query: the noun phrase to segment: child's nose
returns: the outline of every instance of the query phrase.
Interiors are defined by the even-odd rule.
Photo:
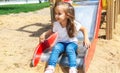
[[[55,15],[55,18],[58,18],[58,15]]]
[[[58,17],[58,15],[55,15],[55,17]]]

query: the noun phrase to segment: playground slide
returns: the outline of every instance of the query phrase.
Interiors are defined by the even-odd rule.
[[[98,34],[100,22],[101,16],[101,0],[86,0],[88,1],[76,2],[77,6],[74,6],[75,10],[75,17],[76,21],[80,22],[80,23],[88,29],[89,38],[91,41],[91,47],[87,49],[83,46],[82,45],[81,43],[79,46],[81,48],[78,48],[78,53],[80,49],[80,54],[77,55],[77,66],[80,67],[84,67],[84,72],[86,73],[89,67],[91,61],[94,55],[95,47],[96,47],[96,43],[98,38]],[[41,61],[45,61],[47,62],[49,58],[51,51],[49,49],[45,49],[43,52],[43,50],[41,51],[39,56],[40,60]],[[68,58],[66,55],[61,55],[58,61],[59,65],[60,64],[63,66],[67,66],[69,65]],[[78,34],[78,38],[80,41],[81,42],[83,38],[83,34],[82,36],[81,32]],[[35,56],[36,56],[34,52],[34,55],[33,59],[37,58]],[[42,49],[39,46],[38,45],[37,49]],[[37,65],[36,63],[35,67]],[[49,48],[48,46],[47,48]],[[38,51],[40,50],[36,50]]]
[[[84,71],[85,71],[85,73],[86,73],[89,67],[90,63],[94,55],[95,49],[96,48],[96,43],[98,38],[99,27],[100,27],[100,20],[101,20],[101,10],[102,10],[102,6],[101,6],[102,4],[101,4],[101,0],[96,0],[96,1],[98,1],[98,4],[97,5],[95,5],[95,7],[98,7],[94,10],[94,12],[97,12],[92,14],[93,17],[92,22],[91,22],[92,24],[91,24],[92,25],[90,29],[91,29],[91,33],[89,33],[89,35],[92,33],[93,33],[92,40],[91,40],[91,47],[87,51],[85,58],[84,58],[84,69],[85,69]],[[94,30],[92,30],[93,28]],[[89,36],[91,38],[91,36]],[[92,0],[91,1],[92,1]],[[95,1],[95,0],[94,1]],[[89,20],[88,21],[89,21]],[[90,27],[90,26],[89,27]]]
[[[89,67],[91,61],[94,55],[96,44],[98,37],[98,33],[100,24],[101,14],[101,0],[89,0],[85,1],[77,2],[75,3],[78,5],[74,6],[75,10],[75,17],[76,21],[80,22],[83,26],[87,28],[89,36],[89,38],[91,41],[91,47],[87,49],[81,44],[79,44],[78,52],[77,57],[77,66],[79,67],[83,67],[85,73],[86,73]],[[68,61],[68,57],[65,55],[63,55],[59,62],[62,66],[67,66],[69,65]],[[79,31],[78,38],[80,41],[81,42],[83,38],[83,36],[81,32],[80,33]]]

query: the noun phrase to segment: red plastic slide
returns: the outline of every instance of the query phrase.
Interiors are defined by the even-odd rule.
[[[32,66],[34,67],[39,63],[41,54],[42,54],[44,50],[49,48],[53,46],[54,45],[58,35],[59,34],[55,33],[53,34],[47,39],[42,43],[39,43],[37,47],[35,49],[32,60]]]

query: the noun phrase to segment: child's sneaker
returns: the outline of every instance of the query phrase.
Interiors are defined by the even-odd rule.
[[[44,73],[54,73],[55,70],[53,66],[48,66],[45,71]]]
[[[70,68],[69,71],[69,73],[77,73],[77,69],[75,68]]]

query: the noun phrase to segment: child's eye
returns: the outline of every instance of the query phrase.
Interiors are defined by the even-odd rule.
[[[61,13],[58,13],[58,15],[61,15]]]
[[[57,15],[61,15],[61,13],[54,13]]]

